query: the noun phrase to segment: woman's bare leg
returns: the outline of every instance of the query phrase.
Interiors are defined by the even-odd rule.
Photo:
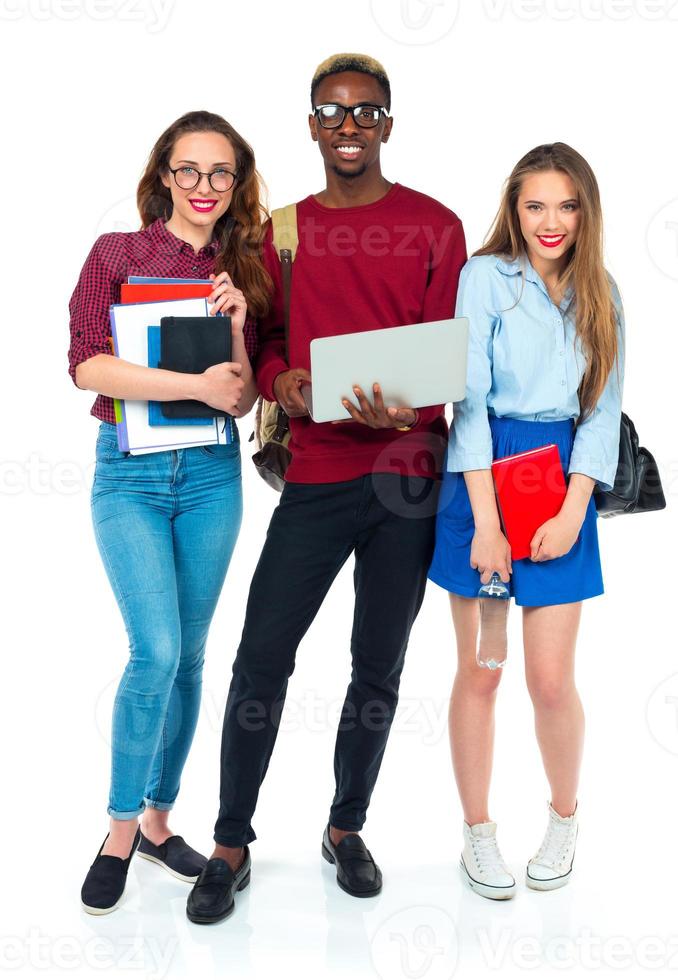
[[[497,689],[503,669],[491,670],[477,666],[476,654],[479,620],[479,600],[449,594],[457,645],[458,664],[449,704],[449,735],[454,772],[466,822],[471,825],[489,820],[488,803],[493,754],[494,732],[494,709]]]
[[[581,614],[581,601],[553,606],[525,607],[523,611],[523,631],[526,679],[535,714],[535,730],[551,792],[551,804],[558,814],[565,817],[573,813],[576,806],[579,775],[583,751],[585,722],[583,708],[575,685],[574,666],[576,641]]]

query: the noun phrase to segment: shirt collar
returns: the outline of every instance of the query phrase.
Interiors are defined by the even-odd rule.
[[[196,254],[190,244],[180,239],[167,229],[163,218],[157,218],[147,229],[149,236],[153,242],[177,254],[187,251],[196,258],[201,257],[213,256],[217,253],[219,246],[219,242],[217,238],[213,239]]]
[[[497,267],[504,275],[511,276],[523,274],[526,281],[531,281],[541,288],[544,293],[549,296],[548,292],[542,279],[536,271],[526,254],[522,254],[514,259],[499,256],[496,263]],[[561,305],[563,307],[567,307],[572,299],[574,288],[571,282],[565,291]]]

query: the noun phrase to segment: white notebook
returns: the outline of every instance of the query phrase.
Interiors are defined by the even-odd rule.
[[[127,400],[121,401],[122,421],[116,425],[119,449],[135,454],[205,445],[224,444],[228,441],[223,417],[207,420],[205,425],[149,426],[148,421],[148,400]],[[111,328],[116,356],[136,364],[148,366],[148,326],[159,325],[163,316],[207,316],[209,311],[206,298],[173,300],[144,303],[111,305]]]

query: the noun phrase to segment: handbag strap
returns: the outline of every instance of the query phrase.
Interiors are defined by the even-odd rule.
[[[283,290],[283,300],[285,335],[285,353],[288,360],[292,269],[292,264],[296,255],[298,240],[297,207],[295,203],[272,211],[271,216],[273,231],[273,244],[281,263],[281,270]]]

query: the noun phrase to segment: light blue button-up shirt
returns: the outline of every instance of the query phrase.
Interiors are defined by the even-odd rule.
[[[534,421],[552,421],[579,417],[578,388],[587,362],[576,331],[573,311],[567,312],[574,290],[570,284],[559,307],[552,302],[544,283],[526,256],[510,261],[495,255],[472,256],[460,272],[455,315],[469,317],[469,344],[466,394],[464,400],[454,404],[454,417],[450,432],[447,462],[448,471],[464,471],[489,468],[492,461],[492,445],[488,414]],[[609,275],[617,318],[620,355],[592,414],[577,428],[568,473],[582,473],[596,480],[601,490],[613,488],[618,461],[624,359],[623,348],[625,332],[623,306],[615,281]]]

